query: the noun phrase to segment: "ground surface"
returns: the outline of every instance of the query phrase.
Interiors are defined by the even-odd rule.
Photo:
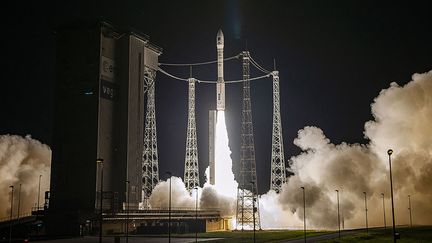
[[[392,242],[392,232],[391,228],[381,229],[370,229],[368,233],[363,230],[342,231],[340,240],[338,232],[320,231],[307,231],[307,242],[322,242],[326,243],[333,242],[341,243],[348,242]],[[198,242],[208,242],[217,243],[221,242],[242,243],[253,242],[253,232],[245,231],[246,232],[237,231],[232,232],[222,232],[202,233],[198,234]],[[304,231],[292,230],[294,231],[257,231],[255,236],[256,242],[265,242],[300,243],[304,242]],[[432,226],[415,227],[413,228],[403,227],[396,229],[400,234],[400,239],[397,243],[432,242]],[[141,236],[130,236],[127,243],[140,243],[144,242],[159,243],[163,243],[168,242],[168,237],[162,236],[152,236],[147,237]],[[98,243],[98,237],[81,237],[83,238],[61,239],[55,240],[37,241],[40,243]],[[195,234],[187,234],[177,235],[173,234],[171,240],[172,243],[178,243],[195,242]],[[119,237],[119,241],[116,242],[114,237],[103,237],[103,243],[126,243],[125,237]]]
[[[364,231],[353,234],[343,237],[340,239],[337,238],[324,241],[320,241],[325,243],[334,242],[342,243],[349,242],[385,242],[393,242],[392,233],[392,228],[387,228],[386,230],[382,229],[377,229],[369,230],[368,234]],[[421,243],[432,242],[432,226],[424,226],[422,227],[415,227],[411,228],[405,227],[397,228],[396,232],[397,231],[400,235],[400,239],[397,240],[398,243]]]
[[[62,239],[54,240],[40,241],[36,241],[39,243],[99,243],[99,237],[84,237],[82,238]],[[169,238],[161,237],[148,237],[132,236],[128,238],[128,243],[141,243],[145,242],[154,243],[167,243]],[[171,238],[171,243],[184,243],[195,242],[195,238]],[[117,243],[114,237],[103,237],[102,242],[105,243]],[[198,238],[198,242],[211,242],[211,240],[219,240],[216,238]],[[125,237],[120,237],[118,243],[125,243],[126,241]]]

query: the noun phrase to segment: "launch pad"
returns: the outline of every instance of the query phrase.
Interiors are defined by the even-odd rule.
[[[134,32],[120,31],[105,22],[86,26],[66,26],[58,31],[58,59],[63,61],[58,63],[58,92],[62,93],[71,85],[82,84],[82,94],[69,93],[59,97],[56,108],[51,185],[51,195],[47,218],[52,220],[47,223],[56,234],[75,235],[79,233],[79,227],[85,224],[85,220],[93,218],[101,211],[107,215],[103,222],[116,222],[123,219],[122,209],[125,205],[136,210],[152,210],[155,206],[150,204],[149,199],[159,181],[159,162],[157,141],[155,91],[156,73],[161,73],[170,77],[188,83],[188,120],[184,176],[183,180],[189,193],[194,189],[202,185],[199,180],[198,141],[195,116],[195,85],[216,85],[216,110],[209,110],[209,153],[208,157],[209,167],[207,182],[217,189],[232,190],[230,194],[237,203],[237,226],[243,229],[260,228],[259,208],[256,173],[251,106],[250,85],[251,81],[273,77],[273,96],[272,177],[271,189],[278,192],[285,179],[285,167],[279,105],[279,80],[277,71],[268,71],[258,64],[246,50],[232,57],[224,58],[225,39],[222,30],[218,31],[216,38],[217,60],[202,65],[217,63],[217,80],[202,80],[195,78],[181,78],[167,72],[162,68],[171,64],[159,62],[158,56],[162,54],[162,50],[149,42],[148,37]],[[224,117],[225,105],[225,86],[229,84],[243,84],[241,167],[238,186],[231,169],[231,159],[229,153],[225,155],[230,164],[223,164],[217,156],[219,129],[224,130],[224,149],[228,147],[228,138],[224,118],[220,122],[223,128],[218,128],[218,119]],[[243,78],[239,80],[224,80],[224,61],[239,59],[243,60]],[[135,211],[133,220],[151,220],[165,217],[163,211]],[[219,229],[228,229],[226,219],[215,213],[207,216],[201,211],[208,222],[223,222]],[[264,75],[250,78],[249,63]],[[71,41],[83,47],[78,51],[71,51],[70,46]],[[75,124],[89,124],[81,130],[75,130]],[[189,220],[187,211],[177,217]],[[88,55],[88,63],[82,63],[82,57]],[[72,185],[69,181],[78,181],[79,185]],[[62,226],[65,217],[71,219]],[[72,72],[72,67],[81,72]],[[234,183],[225,185],[228,180]],[[84,152],[76,154],[77,150]]]

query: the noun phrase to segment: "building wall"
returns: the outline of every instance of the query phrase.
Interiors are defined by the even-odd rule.
[[[222,231],[226,231],[231,230],[233,229],[232,220],[233,219],[229,219],[222,218],[218,219],[206,220],[206,232]]]
[[[146,61],[145,49],[149,48],[148,40],[138,35],[119,31],[105,23],[77,23],[57,28],[57,70],[53,156],[51,172],[51,191],[48,230],[61,235],[79,235],[79,225],[84,223],[87,218],[95,217],[95,213],[100,207],[99,199],[100,195],[102,168],[96,164],[96,158],[103,158],[103,172],[104,210],[116,211],[121,209],[126,199],[126,180],[130,181],[129,199],[131,203],[138,204],[141,199],[142,152],[144,119],[144,89],[143,72]],[[150,60],[157,64],[157,57],[161,52],[156,51],[156,60]]]
[[[100,33],[99,82],[98,111],[98,121],[97,158],[104,158],[103,166],[104,180],[103,191],[106,192],[103,203],[105,209],[110,210],[115,210],[118,206],[118,200],[112,200],[119,197],[119,189],[115,185],[117,179],[124,178],[125,170],[116,170],[116,164],[122,163],[119,160],[120,132],[118,128],[120,124],[120,99],[122,98],[119,93],[121,89],[122,83],[121,77],[118,74],[118,69],[117,65],[122,61],[120,57],[121,47],[118,38],[121,34],[107,26],[102,25]],[[94,189],[100,192],[100,187],[99,183],[101,174],[100,168],[98,169],[96,181],[98,186]],[[99,203],[100,200],[96,200],[96,208],[100,208]]]
[[[124,61],[121,68],[123,83],[121,94],[121,111],[122,117],[120,129],[122,130],[121,137],[121,156],[120,160],[125,174],[122,186],[126,188],[125,180],[129,181],[129,208],[137,208],[141,200],[142,186],[141,178],[142,172],[142,152],[144,132],[144,48],[147,42],[132,35],[126,35],[121,39],[123,51],[122,58]],[[123,202],[127,201],[125,197]]]
[[[95,190],[96,161],[98,146],[98,106],[100,27],[95,24],[87,24],[82,26],[70,25],[57,30],[56,74],[54,128],[53,144],[52,149],[53,153],[51,169],[50,196],[50,222],[47,226],[49,230],[63,234],[73,234],[78,229],[75,223],[78,219],[77,212],[90,213],[94,210]],[[59,223],[64,218],[70,218],[70,221]]]

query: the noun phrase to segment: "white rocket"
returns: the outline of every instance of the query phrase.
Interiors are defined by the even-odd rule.
[[[217,65],[218,69],[217,88],[217,108],[215,108],[219,111],[224,111],[225,109],[225,86],[223,74],[224,74],[223,67],[223,59],[224,37],[222,30],[219,29],[216,39],[217,51]]]

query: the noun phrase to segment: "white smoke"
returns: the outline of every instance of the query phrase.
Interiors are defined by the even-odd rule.
[[[402,87],[394,83],[387,89],[382,91],[372,105],[372,113],[375,119],[366,123],[364,135],[371,141],[368,145],[342,143],[338,145],[332,144],[320,129],[315,127],[306,127],[300,131],[294,143],[302,149],[303,153],[291,158],[292,168],[295,175],[290,178],[279,195],[269,192],[261,197],[261,204],[270,198],[277,203],[275,207],[283,210],[277,214],[272,211],[261,210],[262,224],[272,227],[297,227],[301,225],[303,216],[303,198],[301,186],[306,187],[306,208],[308,225],[317,228],[337,228],[337,218],[336,189],[340,190],[340,210],[346,227],[364,227],[365,218],[364,197],[363,191],[367,193],[369,226],[383,226],[383,217],[381,193],[385,193],[386,216],[388,225],[391,221],[390,191],[387,149],[392,148],[395,152],[392,156],[392,168],[394,183],[396,224],[409,224],[408,200],[407,196],[411,195],[412,212],[414,224],[428,224],[432,223],[432,174],[432,71],[422,74],[414,74],[412,81]],[[275,223],[275,215],[283,215],[291,219],[294,215],[299,219],[288,222],[278,219],[279,224]]]
[[[396,224],[409,224],[408,200],[407,196],[411,195],[413,224],[432,224],[432,218],[432,124],[432,72],[413,75],[413,80],[401,88],[393,82],[389,88],[382,91],[371,106],[375,120],[366,123],[364,134],[371,141],[367,144],[332,144],[320,128],[308,126],[299,131],[294,143],[304,151],[290,159],[291,168],[294,173],[283,186],[280,194],[270,191],[259,197],[261,225],[262,229],[279,228],[301,228],[303,224],[303,196],[301,186],[305,186],[306,210],[307,224],[309,228],[337,229],[337,202],[335,189],[339,190],[341,223],[346,228],[364,227],[365,220],[364,197],[363,191],[367,194],[369,226],[383,226],[383,217],[381,193],[385,193],[386,221],[389,226],[391,222],[390,188],[387,149],[391,148],[395,151],[392,157],[392,168],[394,183]],[[225,183],[223,187],[206,185],[199,192],[199,208],[220,208],[225,216],[235,217],[235,191],[237,184],[231,177],[232,162],[229,157],[230,153],[227,143],[223,138],[224,160],[216,160],[216,163],[224,163]],[[194,194],[189,195],[181,179],[173,177],[174,206],[194,207]],[[167,206],[167,182],[161,182],[155,189],[151,197],[151,207]]]
[[[207,181],[203,188],[199,188],[198,193],[199,207],[203,209],[216,209],[220,211],[222,216],[226,216],[231,217],[235,215],[236,203],[237,183],[234,179],[234,175],[232,169],[231,151],[228,145],[228,136],[225,121],[225,116],[223,111],[218,111],[217,115],[216,130],[215,158],[216,162],[215,169],[215,185],[210,185]],[[171,194],[172,200],[170,205],[174,208],[191,208],[195,207],[195,190],[190,194],[185,187],[184,182],[179,177],[171,177]],[[150,205],[153,209],[158,207],[167,208],[169,204],[169,179],[166,181],[162,181],[154,188],[150,198]],[[210,168],[206,168],[206,174],[207,176]]]
[[[157,184],[154,189],[149,199],[152,208],[163,208],[167,209],[169,206],[169,188],[171,182],[171,207],[176,208],[191,208],[195,207],[195,202],[193,197],[189,195],[189,193],[186,189],[185,185],[181,178],[173,176],[166,181],[162,181]]]
[[[14,193],[13,216],[15,218],[18,210],[19,184],[21,184],[20,214],[31,213],[31,207],[36,206],[37,203],[39,175],[42,175],[41,184],[40,206],[42,206],[44,201],[44,196],[43,192],[49,190],[51,155],[51,151],[49,147],[28,136],[24,137],[13,135],[0,135],[0,195],[0,218],[9,217],[10,213],[11,190],[10,185],[14,185]]]

